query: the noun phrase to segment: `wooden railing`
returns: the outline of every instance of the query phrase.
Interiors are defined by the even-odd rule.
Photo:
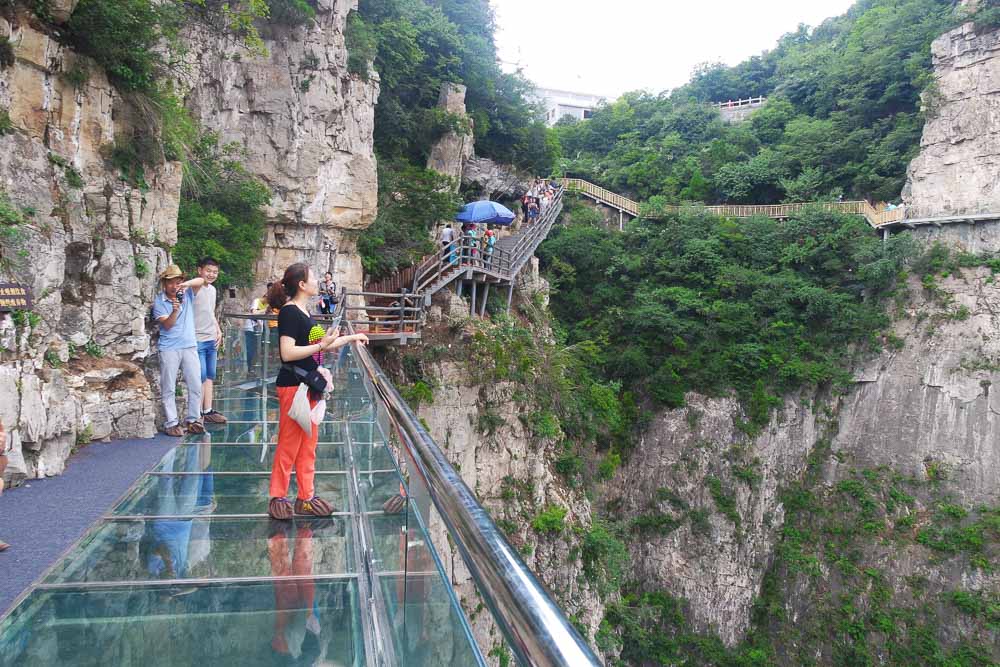
[[[488,280],[511,282],[547,235],[562,209],[563,189],[559,189],[543,214],[533,223],[524,226],[510,247],[495,246],[492,253],[484,253],[477,237],[463,235],[436,252],[425,257],[417,264],[378,281],[367,284],[363,292],[348,292],[342,295],[344,316],[357,330],[365,332],[374,340],[393,340],[404,344],[410,338],[419,338],[430,296],[454,280],[471,271]]]
[[[730,100],[726,102],[717,102],[712,104],[713,107],[721,109],[725,109],[738,108],[746,106],[761,105],[765,103],[767,98],[762,96],[736,100]]]
[[[709,213],[723,217],[739,218],[761,216],[781,219],[791,217],[807,208],[821,207],[826,210],[836,211],[849,214],[862,215],[874,227],[901,221],[906,219],[906,207],[896,207],[890,210],[880,210],[867,201],[861,200],[851,201],[778,204],[768,205],[715,205],[711,206],[695,205],[670,205],[661,210],[668,213],[677,213],[683,208],[695,207]],[[580,179],[571,179],[565,178],[560,180],[569,190],[577,192],[636,217],[640,217],[640,207],[638,203],[601,187]]]
[[[509,248],[495,247],[492,253],[485,255],[478,246],[479,238],[462,236],[428,257],[417,266],[411,289],[412,293],[431,295],[462,273],[471,269],[489,274],[499,279],[509,281],[513,279],[547,234],[562,208],[562,191],[560,188],[542,215],[533,223],[522,228],[513,246]]]
[[[562,178],[558,181],[568,190],[580,193],[595,199],[602,203],[620,210],[634,217],[639,217],[639,203],[604,188],[581,179],[571,178]]]

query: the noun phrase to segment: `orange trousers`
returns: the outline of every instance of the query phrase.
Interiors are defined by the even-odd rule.
[[[279,401],[279,425],[276,451],[270,479],[270,497],[287,497],[293,466],[296,473],[299,499],[308,500],[315,496],[314,481],[318,427],[314,423],[310,433],[306,433],[288,414],[298,387],[276,387]],[[314,407],[318,401],[310,401],[310,406]]]
[[[308,615],[313,613],[315,594],[315,579],[284,579],[290,575],[304,576],[313,575],[313,530],[305,526],[300,526],[297,530],[294,546],[294,556],[290,557],[287,537],[281,532],[268,540],[268,552],[272,575],[279,578],[274,582],[275,606],[275,625],[272,646],[278,652],[286,655],[290,653],[286,636],[286,629],[291,619],[297,611],[303,611]]]

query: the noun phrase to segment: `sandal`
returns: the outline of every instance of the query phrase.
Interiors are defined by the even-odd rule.
[[[169,436],[176,437],[184,437],[184,431],[179,424],[174,426],[164,429],[164,433]]]
[[[322,517],[326,517],[331,516],[334,510],[331,504],[317,496],[307,500],[297,499],[295,503],[294,510],[295,514]]]
[[[6,551],[9,547],[9,544],[6,543],[2,541],[0,541],[0,552]]]
[[[186,424],[188,434],[201,434],[205,433],[204,427],[200,421],[191,421]]]
[[[292,519],[292,506],[287,498],[270,498],[268,509],[268,515],[273,519],[281,521],[286,521]]]

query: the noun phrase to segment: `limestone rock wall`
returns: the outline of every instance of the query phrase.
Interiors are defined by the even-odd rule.
[[[0,135],[0,189],[25,220],[17,227],[21,240],[4,248],[0,280],[30,284],[35,300],[33,315],[15,324],[8,316],[0,327],[3,349],[0,353],[0,419],[11,430],[12,448],[8,481],[60,473],[72,445],[92,438],[150,436],[153,432],[153,411],[150,389],[138,365],[149,354],[150,340],[144,324],[153,289],[150,277],[166,266],[168,245],[174,243],[181,173],[178,165],[170,163],[148,173],[148,190],[132,188],[104,161],[101,150],[126,128],[133,111],[97,66],[63,46],[29,14],[10,9],[0,17],[0,38],[9,38],[16,59],[11,67],[0,68],[0,109],[9,114],[12,131]],[[77,88],[65,79],[64,73],[80,62],[89,66],[89,79]],[[73,2],[57,2],[54,17],[68,17]],[[85,348],[103,355],[100,359],[85,352]]]
[[[995,388],[1000,379],[1000,286],[988,268],[978,268],[938,281],[938,293],[929,293],[916,279],[910,280],[908,305],[893,327],[902,347],[887,346],[881,354],[858,362],[853,385],[840,396],[790,396],[762,434],[750,439],[732,426],[741,409],[732,399],[708,399],[691,393],[686,408],[657,413],[631,458],[612,483],[611,501],[618,499],[624,517],[666,515],[681,524],[667,535],[643,534],[631,544],[634,577],[689,599],[693,618],[702,629],[716,631],[729,644],[737,643],[749,626],[751,606],[773,556],[785,514],[779,492],[802,476],[810,452],[825,439],[832,454],[823,464],[823,483],[831,489],[858,470],[882,467],[908,478],[927,479],[931,469],[945,476],[954,501],[970,507],[1000,504],[1000,406]],[[739,525],[727,516],[713,497],[710,478],[719,480],[722,493],[734,498]],[[934,566],[924,567],[931,553],[922,547],[910,547],[912,566],[935,579]],[[979,241],[994,246],[1000,243],[1000,222],[976,226]],[[931,227],[910,232],[925,240],[942,234]],[[691,518],[700,510],[708,510],[708,523]],[[873,545],[872,559],[892,559]],[[787,600],[792,610],[807,601]],[[957,245],[961,235],[950,238]]]
[[[941,216],[958,213],[1000,213],[1000,31],[976,32],[973,23],[967,23],[933,41],[932,47],[935,81],[924,94],[923,105],[927,117],[922,136],[920,154],[909,164],[908,181],[902,197],[912,216]]]
[[[673,529],[634,531],[630,546],[633,579],[689,599],[694,623],[703,630],[717,632],[728,645],[738,642],[749,625],[751,608],[758,593],[784,518],[778,492],[803,472],[807,456],[823,427],[823,418],[799,400],[789,400],[759,436],[750,439],[735,427],[734,418],[741,416],[740,405],[732,398],[715,399],[689,393],[686,407],[657,413],[628,461],[610,485],[609,500],[616,516],[631,521],[641,518],[657,519]],[[707,480],[718,479],[722,493],[735,499],[739,523],[720,512]],[[751,483],[737,475],[742,470],[756,479]]]
[[[498,163],[488,158],[474,156],[465,162],[462,173],[462,183],[471,189],[479,192],[481,196],[491,199],[521,197],[530,189],[533,179],[531,175],[512,166]]]
[[[512,545],[520,551],[525,562],[543,581],[568,615],[574,616],[594,635],[603,616],[603,603],[583,576],[577,537],[570,529],[556,535],[539,535],[530,526],[531,518],[547,505],[567,508],[566,524],[589,527],[592,521],[590,502],[581,494],[569,489],[555,478],[550,466],[558,455],[556,442],[538,441],[519,419],[520,409],[513,395],[519,388],[509,382],[487,387],[470,378],[466,366],[443,361],[434,370],[441,387],[435,391],[434,403],[420,408],[419,413],[450,460],[498,524],[517,527],[508,537]],[[442,524],[436,523],[433,538],[458,597],[466,611],[480,646],[486,653],[503,641],[490,615],[479,607],[481,601],[457,548],[447,538]],[[485,401],[501,422],[491,434],[484,433],[479,423]]]
[[[103,157],[117,136],[129,135],[141,112],[110,84],[102,69],[57,41],[58,23],[69,19],[75,0],[54,0],[48,4],[54,23],[45,25],[24,8],[4,9],[0,16],[0,38],[9,38],[17,61],[0,69],[0,112],[8,113],[13,131],[0,134],[0,189],[25,218],[21,248],[0,250],[0,281],[28,282],[36,303],[32,316],[0,321],[0,418],[11,431],[13,450],[8,481],[60,473],[73,446],[93,438],[153,436],[158,402],[142,366],[155,370],[146,320],[159,273],[169,261],[169,250],[177,241],[176,223],[182,175],[179,163],[146,170],[147,189],[131,187]],[[320,272],[331,270],[341,286],[359,288],[362,278],[355,236],[375,219],[377,195],[376,164],[373,151],[374,107],[378,93],[378,77],[349,74],[343,28],[357,0],[318,0],[316,21],[302,28],[262,25],[268,56],[254,56],[235,43],[191,25],[187,35],[186,66],[179,67],[178,89],[203,127],[244,148],[243,165],[272,189],[265,248],[256,270],[261,282],[276,276],[291,262],[308,261]],[[90,79],[76,88],[64,75],[78,64],[86,64]]]
[[[218,132],[223,143],[235,142],[245,149],[244,166],[272,189],[274,195],[267,211],[269,220],[263,252],[255,270],[260,283],[280,276],[286,266],[296,261],[307,261],[319,272],[331,271],[339,285],[360,290],[362,282],[361,260],[356,251],[356,235],[374,221],[377,209],[377,172],[373,146],[374,110],[379,88],[375,73],[367,80],[348,71],[344,34],[348,13],[357,7],[357,0],[318,0],[316,22],[299,28],[271,25],[263,30],[268,57],[250,57],[236,48],[221,47],[216,36],[192,28],[188,36],[191,47],[185,102],[205,128]]]
[[[456,190],[462,179],[463,168],[467,161],[474,157],[474,139],[471,126],[471,120],[466,114],[465,98],[466,86],[446,82],[442,87],[438,103],[439,108],[456,117],[461,118],[470,123],[468,131],[449,131],[433,145],[428,159],[427,168],[454,178]]]

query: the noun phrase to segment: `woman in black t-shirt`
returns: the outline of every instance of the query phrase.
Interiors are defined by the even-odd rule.
[[[310,433],[305,432],[288,414],[300,382],[295,372],[283,366],[278,374],[276,383],[279,402],[279,426],[276,452],[271,474],[268,513],[273,519],[288,520],[295,514],[315,516],[330,516],[334,508],[326,501],[314,495],[314,479],[318,426],[313,424]],[[319,325],[309,316],[308,303],[319,294],[318,280],[306,264],[296,263],[287,268],[281,281],[274,283],[268,293],[268,302],[272,308],[280,308],[278,319],[279,351],[283,365],[297,366],[308,372],[317,370],[324,350],[336,349],[354,341],[367,342],[367,337],[363,334],[340,336],[338,331],[332,329],[314,338],[315,342],[310,343],[310,333]],[[297,475],[298,496],[293,508],[287,496],[293,466]],[[310,406],[314,407],[317,401],[310,399]]]

